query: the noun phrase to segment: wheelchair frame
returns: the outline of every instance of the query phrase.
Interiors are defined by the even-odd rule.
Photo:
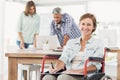
[[[103,58],[97,57],[89,57],[85,62],[84,67],[84,71],[83,75],[79,75],[84,77],[83,78],[82,80],[112,80],[112,78],[110,76],[106,75],[105,74],[105,59],[106,53],[106,49],[104,50],[104,54]],[[92,75],[88,77],[87,70],[87,64],[90,62],[100,62],[102,65],[101,69],[98,71],[93,73],[95,74],[92,74]],[[48,56],[44,56],[42,60],[42,66],[41,73],[44,73],[44,67],[46,59],[58,59],[59,57],[60,56],[52,55],[54,56],[50,55],[46,55]],[[42,80],[42,76],[41,79],[39,80]]]

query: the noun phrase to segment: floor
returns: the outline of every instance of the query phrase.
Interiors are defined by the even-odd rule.
[[[5,57],[5,56],[0,54],[0,80],[8,80],[8,64],[7,57]],[[105,73],[113,78],[111,79],[114,80],[118,80],[116,79],[117,73],[117,68],[116,70],[117,66],[117,61],[107,61],[106,64],[105,69]],[[33,72],[33,75],[32,80],[35,80],[35,75]],[[18,80],[20,80],[20,74],[18,76]],[[19,72],[20,73],[20,69]]]

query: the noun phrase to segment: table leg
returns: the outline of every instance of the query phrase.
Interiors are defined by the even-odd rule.
[[[118,51],[117,58],[117,80],[120,80],[120,72],[119,74],[120,70],[120,51]]]
[[[8,80],[17,80],[18,72],[18,71],[17,58],[9,57],[8,60]]]

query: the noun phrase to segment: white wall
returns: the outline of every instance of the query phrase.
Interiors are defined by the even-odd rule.
[[[3,43],[4,39],[3,41],[4,37],[4,32],[3,34],[4,30],[4,14],[5,2],[4,0],[0,0],[0,53],[4,52],[3,51],[3,46],[4,48]]]
[[[45,6],[54,5],[67,5],[71,4],[69,5],[74,4],[83,4],[87,2],[87,0],[33,0],[40,5],[44,5],[42,6],[47,5]]]
[[[109,0],[111,1],[89,1],[88,4],[88,12],[91,12],[95,14],[97,18],[98,21],[107,22],[116,22],[120,21],[120,18],[118,18],[120,13],[119,9],[120,11],[120,1],[119,0],[117,1],[118,0],[114,1]]]
[[[4,30],[4,10],[5,4],[4,0],[0,0],[0,79],[3,80],[3,75],[2,77],[3,69],[3,55],[2,55],[4,47],[3,49],[4,46],[4,42],[3,44],[4,38],[4,32],[3,34]]]
[[[120,34],[120,17],[119,19],[120,15],[119,16],[120,12],[120,1],[118,0],[113,0],[115,1],[111,0],[110,1],[104,0],[106,1],[89,1],[88,4],[88,12],[92,13],[96,16],[97,20],[99,23],[97,27],[97,30],[101,30],[101,31],[97,33],[101,34],[101,33],[101,32],[105,32],[101,35],[102,37],[102,38],[106,40],[108,44],[107,48],[108,47],[110,46],[111,47],[115,46],[113,47],[117,46],[115,47],[120,47],[120,36],[119,38]],[[107,31],[104,31],[105,28]],[[106,35],[107,36],[106,38],[105,36]],[[104,34],[105,34],[105,35],[102,35]],[[107,39],[108,38],[110,39]]]
[[[5,15],[5,25],[4,32],[5,36],[4,37],[5,41],[4,39],[5,43],[5,48],[10,45],[14,45],[15,46],[16,45],[17,33],[17,27],[18,19],[20,15],[22,12],[23,10],[24,12],[25,7],[26,6],[20,3],[10,2],[6,2]]]

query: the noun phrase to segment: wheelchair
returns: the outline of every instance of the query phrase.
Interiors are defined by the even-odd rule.
[[[105,59],[106,51],[107,49],[104,50],[104,54],[103,58],[97,57],[90,57],[85,61],[84,68],[84,73],[82,74],[79,75],[82,77],[82,80],[111,80],[113,79],[109,76],[105,74]],[[101,69],[98,71],[94,71],[87,73],[87,64],[92,61],[93,62],[100,62],[102,65]],[[41,74],[44,74],[44,68],[46,59],[57,59],[61,56],[56,55],[58,56],[54,55],[53,56],[51,55],[46,55],[48,56],[44,56],[42,61],[42,65]],[[41,78],[40,80],[42,80],[42,75]]]

